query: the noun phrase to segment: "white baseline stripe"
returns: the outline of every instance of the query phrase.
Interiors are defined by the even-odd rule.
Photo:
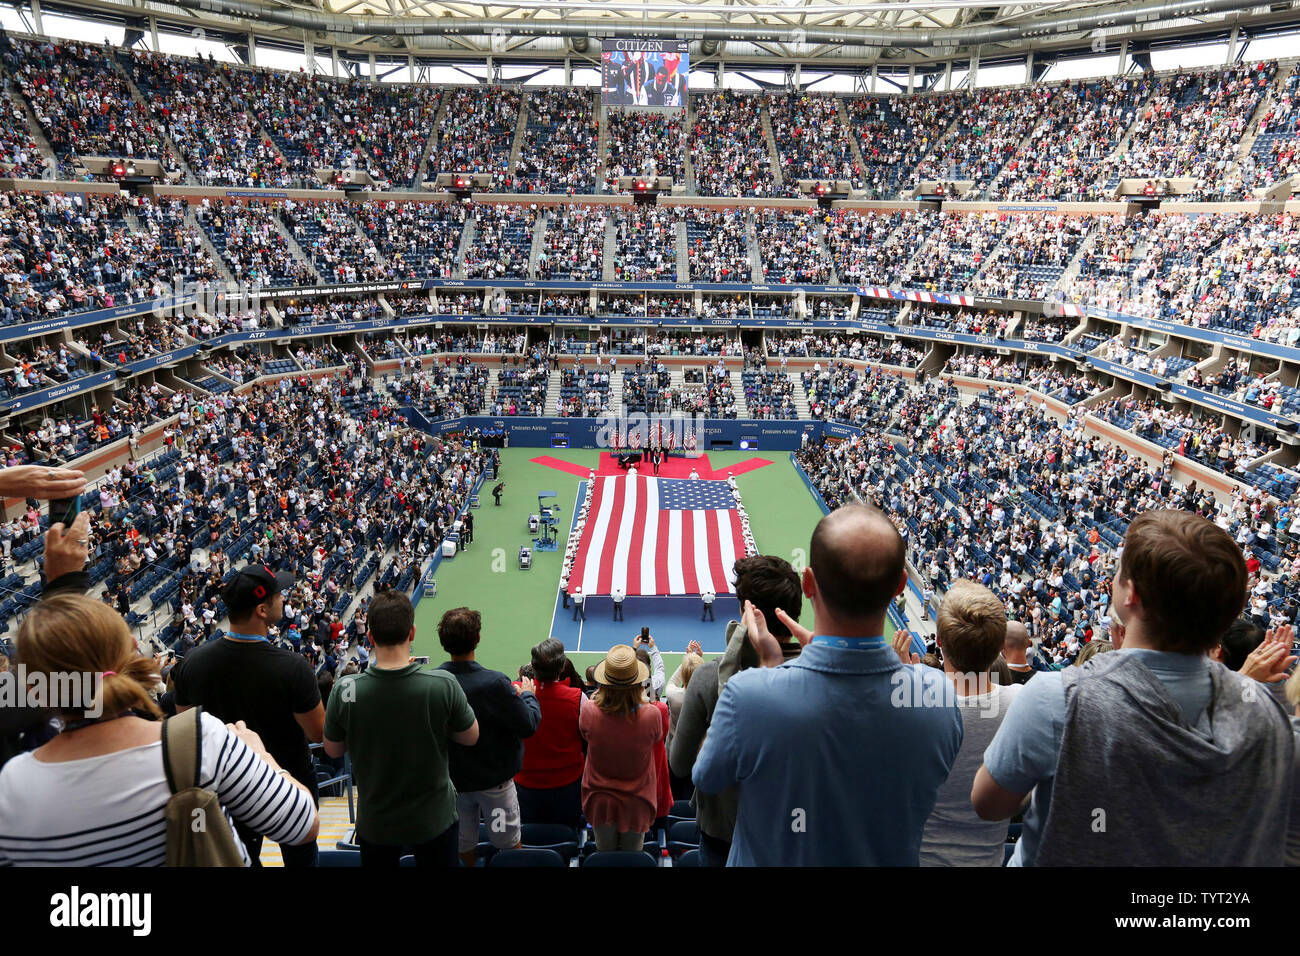
[[[682,562],[686,559],[683,552],[682,531],[682,512],[678,510],[667,511],[669,523],[667,564],[668,572],[668,593],[675,594],[685,594],[685,586],[682,568]]]
[[[596,594],[600,567],[606,545],[606,537],[613,508],[613,500],[614,492],[611,478],[598,478],[601,497],[600,504],[591,533],[590,546],[583,572],[582,586],[584,595]]]
[[[655,563],[657,543],[658,527],[661,516],[659,508],[659,480],[650,477],[645,484],[644,531],[640,559],[640,572],[639,593],[643,595],[657,595]]]
[[[736,557],[730,514],[728,510],[714,510],[711,517],[715,523],[719,542],[722,565],[722,569],[726,583],[725,592],[729,593],[734,592],[734,565]],[[724,593],[724,589],[718,581],[715,593]]]
[[[713,586],[709,562],[708,538],[712,531],[712,523],[709,510],[693,510],[693,556],[697,587],[702,595],[707,590],[717,591]]]
[[[622,587],[626,594],[627,585],[628,556],[630,551],[632,534],[636,525],[636,507],[638,494],[643,485],[643,478],[628,476],[614,480],[626,481],[626,485],[622,512],[618,525],[618,534],[614,549],[611,582],[611,592]]]

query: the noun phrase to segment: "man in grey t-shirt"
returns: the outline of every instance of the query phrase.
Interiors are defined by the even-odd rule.
[[[942,653],[945,674],[955,687],[963,724],[962,744],[945,783],[940,787],[934,808],[925,825],[920,853],[921,866],[1002,866],[1008,827],[1007,821],[988,822],[980,819],[971,807],[970,792],[985,751],[997,731],[1019,685],[1000,686],[992,682],[990,671],[1005,642],[1007,623],[1004,605],[988,588],[961,578],[948,590],[936,616],[937,640]],[[905,644],[896,634],[895,647],[903,646],[900,655],[909,654],[910,637]]]

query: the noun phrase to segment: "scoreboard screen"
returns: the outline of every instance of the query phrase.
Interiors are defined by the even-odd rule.
[[[680,109],[685,107],[688,93],[689,52],[687,42],[679,40],[645,40],[605,39],[602,44],[602,98],[607,107],[637,109]]]

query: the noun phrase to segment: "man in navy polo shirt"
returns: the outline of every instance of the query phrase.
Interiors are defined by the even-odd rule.
[[[887,607],[906,585],[903,541],[888,518],[876,509],[852,504],[829,514],[815,528],[801,587],[815,609],[812,633],[778,610],[779,619],[805,646],[799,657],[786,663],[760,612],[747,602],[744,622],[763,666],[733,675],[722,692],[692,776],[697,789],[712,794],[738,784],[740,797],[729,866],[918,865],[923,828],[960,748],[963,724],[952,686],[937,669],[903,664],[883,636]]]

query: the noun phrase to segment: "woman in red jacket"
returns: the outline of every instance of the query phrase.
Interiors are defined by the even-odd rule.
[[[581,786],[585,764],[585,746],[579,727],[580,706],[585,699],[582,691],[564,678],[567,661],[563,644],[557,639],[549,638],[533,648],[531,656],[536,683],[535,694],[541,709],[542,718],[536,733],[524,740],[523,766],[514,779],[523,823],[558,823],[577,828],[581,821],[582,811]]]

